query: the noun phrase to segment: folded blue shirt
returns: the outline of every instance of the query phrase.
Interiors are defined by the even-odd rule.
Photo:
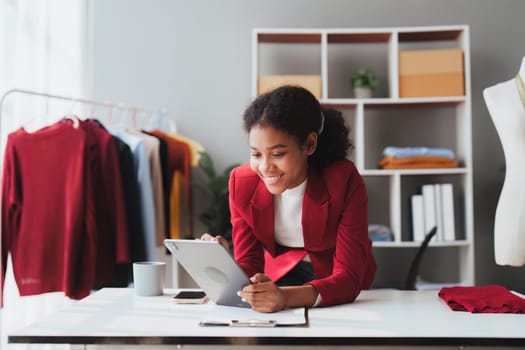
[[[386,226],[378,224],[369,224],[368,228],[368,232],[370,240],[375,241],[393,241],[393,236],[389,228]]]
[[[445,148],[433,147],[398,147],[388,146],[384,148],[383,153],[384,156],[391,156],[395,158],[404,158],[420,156],[430,156],[445,157],[454,159],[455,155],[453,151],[449,149]]]

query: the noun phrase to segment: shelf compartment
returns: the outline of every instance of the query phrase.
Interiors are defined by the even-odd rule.
[[[364,155],[364,170],[378,169],[378,162],[383,156],[383,151],[386,146],[405,147],[445,147],[454,151],[458,160],[458,166],[464,166],[462,156],[457,154],[458,145],[456,127],[457,116],[455,107],[444,104],[436,105],[429,108],[425,106],[404,104],[396,106],[396,108],[385,108],[379,105],[366,105],[364,109]],[[404,125],[404,128],[399,128],[399,125]]]
[[[264,43],[258,45],[258,55],[257,66],[258,64],[257,76],[270,75],[321,75],[321,44],[310,44],[296,43],[288,45],[284,45],[277,43]],[[300,61],[296,57],[301,57]]]
[[[353,98],[354,94],[351,84],[351,78],[353,73],[359,69],[368,68],[373,70],[379,82],[378,87],[372,94],[376,97],[390,97],[389,74],[389,60],[390,42],[381,41],[371,41],[363,42],[356,39],[361,37],[362,34],[329,34],[328,39],[326,59],[327,59],[327,98]]]
[[[418,244],[418,242],[413,242],[412,224],[411,217],[411,196],[415,194],[421,194],[421,186],[427,184],[442,184],[449,183],[453,185],[454,220],[455,240],[449,241],[441,239],[436,235],[430,242],[432,245],[443,246],[457,245],[456,242],[461,242],[466,241],[465,207],[465,176],[461,174],[435,174],[431,175],[409,175],[401,177],[401,213],[404,213],[401,218],[402,238],[402,243]]]

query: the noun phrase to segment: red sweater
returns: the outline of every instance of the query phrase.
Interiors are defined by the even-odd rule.
[[[300,259],[308,252],[318,279],[308,282],[318,290],[322,297],[322,306],[352,302],[362,290],[370,287],[376,270],[376,266],[368,236],[368,215],[366,190],[363,180],[352,162],[346,160],[334,163],[321,170],[310,169],[302,206],[302,221],[304,244],[304,252],[294,249],[281,251],[276,245],[274,235],[274,206],[273,197],[259,177],[246,165],[234,169],[231,174],[229,186],[231,217],[233,228],[232,232],[235,258],[249,276],[263,271],[275,281],[286,273],[284,266],[289,260]]]
[[[64,291],[67,296],[78,299],[88,295],[93,285],[94,273],[95,233],[87,229],[94,226],[93,217],[86,214],[86,208],[94,206],[86,195],[85,186],[90,180],[86,171],[86,134],[81,128],[76,129],[67,123],[59,123],[30,134],[21,128],[8,136],[5,154],[2,184],[2,260],[1,291],[3,295],[7,255],[11,253],[15,279],[21,296],[54,291]]]
[[[7,255],[11,252],[15,279],[21,295],[31,295],[54,291],[64,291],[65,295],[75,299],[86,297],[95,285],[113,281],[116,264],[129,262],[128,233],[120,171],[114,138],[93,121],[87,121],[74,128],[70,122],[60,122],[30,134],[21,129],[9,135],[6,148],[2,186],[2,293],[4,284]]]

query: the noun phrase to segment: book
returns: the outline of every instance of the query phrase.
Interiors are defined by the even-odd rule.
[[[443,232],[444,240],[449,241],[453,241],[456,239],[455,230],[455,219],[454,206],[453,189],[453,185],[449,183],[439,185],[441,188],[442,205],[443,223]]]
[[[443,241],[444,240],[443,229],[443,225],[442,204],[442,200],[441,185],[439,184],[435,184],[433,185],[434,191],[434,196],[435,204],[434,202],[437,232],[436,233],[435,240],[439,241]]]
[[[425,233],[429,232],[435,226],[437,226],[437,222],[436,217],[434,185],[432,184],[426,184],[422,186],[423,205],[424,219],[424,231]]]
[[[419,194],[411,195],[411,205],[412,225],[412,229],[413,241],[420,242],[424,240],[425,231],[424,228],[424,223],[423,200],[423,196]]]

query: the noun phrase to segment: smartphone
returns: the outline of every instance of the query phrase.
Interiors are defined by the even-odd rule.
[[[173,295],[174,300],[178,303],[185,304],[201,304],[206,302],[207,300],[206,292],[197,290],[198,291],[194,291],[182,290],[184,291],[179,291],[174,297]]]

